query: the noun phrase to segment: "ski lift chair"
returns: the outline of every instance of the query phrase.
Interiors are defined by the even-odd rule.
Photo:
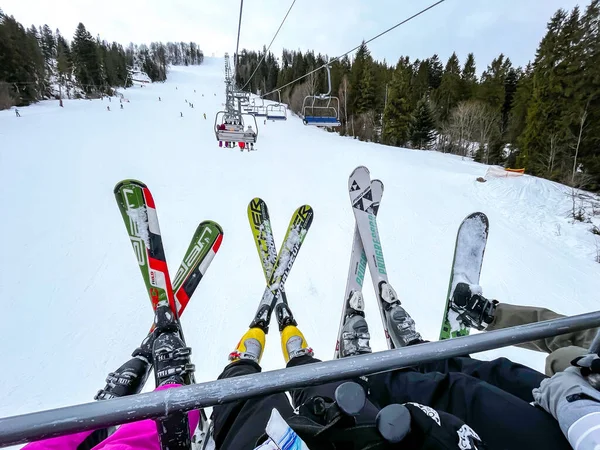
[[[324,94],[306,96],[303,102],[302,116],[303,116],[303,124],[321,127],[337,127],[341,125],[339,118],[339,98],[331,95],[331,77],[329,65],[326,65],[328,80],[328,92]]]
[[[268,105],[266,108],[266,116],[267,120],[279,121],[283,121],[287,120],[287,106],[281,103],[281,98],[280,91],[276,91],[279,95],[279,102],[275,104]]]
[[[256,143],[258,135],[258,125],[254,116],[247,114],[244,116],[251,117],[254,124],[254,130],[250,131],[246,129],[243,117],[244,115],[233,112],[221,111],[216,114],[214,128],[216,137],[218,141],[233,142]],[[222,124],[225,124],[225,130],[219,129]]]

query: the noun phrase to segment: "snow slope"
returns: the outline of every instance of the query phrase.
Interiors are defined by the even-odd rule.
[[[247,202],[260,195],[269,205],[276,238],[280,242],[294,208],[308,202],[315,210],[315,220],[286,285],[289,300],[301,327],[319,358],[328,359],[333,354],[354,224],[346,187],[348,174],[361,163],[386,184],[378,221],[390,278],[425,338],[437,339],[457,228],[464,216],[479,209],[490,218],[490,234],[481,279],[485,295],[504,301],[529,305],[545,305],[567,315],[599,308],[600,266],[594,262],[594,237],[585,225],[568,223],[569,200],[564,186],[528,176],[477,183],[474,178],[485,174],[487,166],[436,152],[414,151],[359,142],[305,126],[294,116],[284,123],[259,123],[260,132],[256,152],[246,153],[218,147],[213,132],[214,115],[224,101],[223,60],[207,58],[202,67],[174,67],[165,83],[127,89],[124,93],[129,102],[120,111],[118,100],[66,101],[62,110],[54,100],[23,108],[19,120],[12,111],[0,111],[0,204],[4,239],[0,263],[0,303],[5,316],[0,332],[4,370],[0,376],[0,416],[4,416],[90,401],[108,372],[118,367],[145,336],[152,319],[150,305],[111,189],[120,179],[135,178],[146,182],[154,193],[169,264],[174,272],[197,224],[204,219],[215,219],[225,230],[224,242],[182,320],[200,381],[215,379],[250,321],[265,285],[246,217]],[[364,285],[374,350],[386,348],[370,283]],[[543,370],[544,355],[508,347],[482,357],[508,356]],[[278,334],[272,329],[262,365],[270,370],[283,366]],[[192,110],[184,100],[195,103]]]

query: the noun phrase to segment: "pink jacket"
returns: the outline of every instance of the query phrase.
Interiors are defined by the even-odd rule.
[[[93,450],[160,450],[160,446],[155,422],[150,419],[149,419],[120,426],[118,430],[101,443],[93,448]],[[31,443],[24,447],[24,449],[31,450],[76,450],[79,445],[93,432],[93,430]],[[193,433],[199,421],[199,412],[196,410],[188,412],[188,415],[191,435]],[[179,387],[181,385],[167,385],[155,389],[160,390]]]

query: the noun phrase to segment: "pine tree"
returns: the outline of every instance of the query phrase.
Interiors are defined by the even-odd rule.
[[[408,141],[412,116],[408,99],[410,92],[410,78],[412,72],[410,68],[408,58],[401,58],[396,67],[390,85],[387,105],[384,112],[383,125],[383,142],[390,145],[399,146],[405,145]]]
[[[351,94],[349,100],[349,114],[360,114],[368,110],[374,99],[374,93],[372,85],[374,75],[370,67],[371,63],[370,53],[364,41],[358,49],[354,59],[350,73]],[[369,91],[365,93],[362,90],[367,84]]]
[[[57,56],[57,70],[63,81],[67,78],[70,78],[72,71],[72,61],[70,48],[67,42],[62,36],[58,30],[56,30],[56,40],[57,44],[56,48]]]
[[[562,90],[558,67],[564,55],[565,42],[560,38],[567,20],[567,13],[560,8],[554,15],[548,25],[548,30],[538,48],[534,64],[532,97],[527,114],[526,125],[522,135],[522,148],[517,161],[518,165],[524,167],[533,174],[542,174],[546,176],[553,176],[556,172],[556,153],[555,149],[564,148],[567,132],[561,119],[563,100],[558,95]]]
[[[82,23],[79,23],[75,33],[71,49],[74,68],[76,77],[86,93],[90,93],[98,91],[103,85],[103,79],[99,56],[97,43]]]
[[[505,103],[505,80],[509,70],[512,66],[509,59],[501,54],[496,58],[492,62],[482,74],[481,79],[481,83],[478,89],[478,98],[490,106],[500,114]]]
[[[439,89],[437,89],[435,97],[436,105],[437,103],[439,117],[441,121],[446,121],[449,116],[450,112],[458,103],[460,99],[461,77],[461,72],[458,58],[454,52],[448,60],[446,64]]]
[[[519,68],[515,70],[511,67],[507,73],[504,82],[504,100],[501,111],[501,133],[503,134],[508,131],[510,116],[517,87],[517,83],[520,76],[521,69]]]
[[[435,138],[435,126],[430,107],[426,98],[422,98],[418,103],[415,110],[411,126],[410,139],[413,148],[424,149],[429,149]]]
[[[533,86],[533,67],[530,62],[521,74],[517,82],[515,91],[512,102],[512,106],[510,114],[507,139],[511,144],[517,148],[521,146],[520,142],[520,138],[525,128],[528,108],[531,102]]]
[[[476,71],[476,66],[475,59],[473,53],[469,53],[466,60],[462,70],[461,79],[461,93],[460,100],[463,101],[469,100],[475,97],[478,81]]]
[[[428,96],[429,92],[430,69],[428,60],[421,61],[417,60],[413,66],[416,68],[411,81],[410,100],[411,109],[415,109],[418,103],[424,96]]]
[[[49,26],[47,24],[43,26],[41,34],[42,50],[47,65],[49,65],[50,60],[56,57],[56,46],[57,44],[53,34]]]
[[[440,87],[442,79],[444,68],[437,54],[435,54],[428,60],[429,78],[429,86],[432,91]]]

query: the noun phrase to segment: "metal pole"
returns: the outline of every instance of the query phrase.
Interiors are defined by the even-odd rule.
[[[161,417],[179,411],[187,411],[287,391],[292,389],[394,370],[399,368],[488,350],[596,327],[600,326],[600,311],[585,314],[483,333],[460,338],[428,343],[370,354],[238,377],[208,382],[172,389],[27,414],[0,419],[0,447],[19,444],[26,442],[147,419]]]
[[[589,352],[589,353],[598,354],[600,353],[600,329],[599,329],[594,339],[590,345]]]
[[[237,69],[239,61],[239,42],[240,38],[241,26],[243,7],[243,0],[241,0],[240,3],[240,9],[238,27],[236,50],[234,57],[234,71],[237,75]]]

